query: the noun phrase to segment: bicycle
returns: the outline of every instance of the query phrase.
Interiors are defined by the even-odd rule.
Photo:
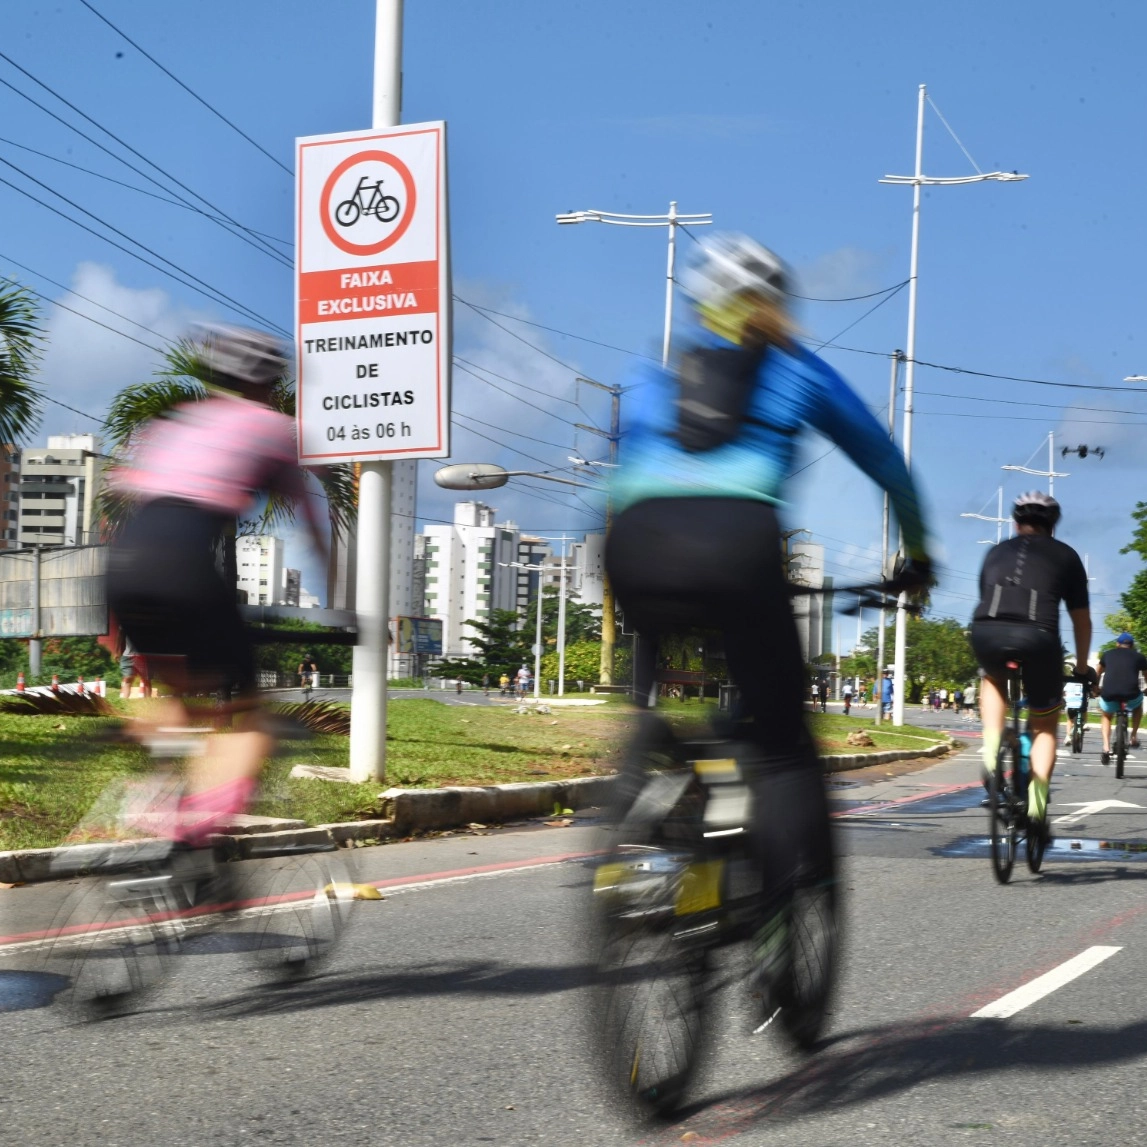
[[[1006,884],[1010,879],[1013,870],[1019,830],[1023,830],[1028,867],[1034,874],[1040,871],[1049,839],[1046,821],[1034,822],[1027,816],[1027,788],[1030,778],[1030,764],[1021,742],[1025,735],[1030,746],[1031,729],[1026,721],[1022,730],[1020,723],[1023,706],[1020,663],[1008,660],[1006,687],[1011,713],[1010,723],[1003,730],[994,768],[989,777],[989,811],[990,851],[994,875],[999,883]]]
[[[394,221],[400,213],[401,205],[396,196],[385,194],[382,190],[383,179],[379,178],[374,184],[370,184],[366,176],[362,176],[351,196],[337,204],[334,217],[339,226],[349,227],[357,223],[362,215],[374,215],[379,222],[386,223]],[[367,190],[371,191],[368,199],[364,197]]]
[[[754,779],[770,766],[749,736],[752,726],[731,722],[715,725],[711,734],[680,740],[666,722],[646,711],[630,745],[608,817],[610,835],[593,880],[597,1004],[594,1017],[599,1046],[612,1086],[643,1114],[663,1118],[680,1106],[703,1056],[714,996],[725,987],[751,979],[764,1005],[754,1035],[775,1024],[798,1049],[814,1049],[823,1030],[836,976],[839,898],[831,855],[814,868],[801,862],[792,874],[766,873],[750,845]],[[749,940],[756,946],[749,962],[717,957]],[[859,608],[871,608],[873,591],[881,587],[856,587]]]
[[[1112,749],[1115,759],[1115,774],[1117,779],[1122,779],[1124,775],[1124,765],[1126,758],[1129,744],[1128,723],[1129,712],[1126,700],[1119,700],[1119,709],[1115,716],[1112,734]]]
[[[131,856],[114,860],[114,871],[81,880],[74,892],[67,897],[46,935],[42,952],[44,971],[61,976],[68,985],[56,1000],[83,1019],[104,1019],[131,1011],[165,978],[172,961],[195,935],[236,926],[243,934],[243,945],[259,966],[276,978],[299,979],[314,975],[331,957],[348,917],[353,888],[332,843],[326,848],[272,845],[251,850],[251,862],[225,861],[216,850],[184,848],[168,839],[141,840]],[[195,737],[168,737],[156,746],[169,761],[144,781],[104,794],[103,804],[114,806],[113,819],[121,829],[171,831],[183,786],[170,764],[173,759],[194,753]],[[57,876],[76,876],[74,862],[66,857],[56,865]]]

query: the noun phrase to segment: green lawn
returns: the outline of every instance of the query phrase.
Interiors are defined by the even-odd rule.
[[[615,700],[604,706],[556,708],[549,714],[519,715],[507,707],[456,707],[425,699],[393,701],[389,707],[387,782],[358,785],[289,778],[290,768],[299,763],[338,766],[347,765],[347,738],[329,735],[287,744],[265,772],[261,795],[253,811],[321,823],[379,816],[379,793],[387,787],[430,787],[555,779],[612,773],[633,711]],[[0,716],[0,849],[49,846],[65,839],[84,823],[88,839],[101,834],[92,828],[91,808],[110,783],[148,774],[151,760],[143,750],[100,742],[99,735],[114,728],[112,718]],[[812,727],[825,752],[859,752],[927,745],[937,739],[921,730],[911,734],[881,732],[864,723],[835,714],[810,715]],[[705,716],[711,704],[673,702],[658,710],[676,723],[690,724]],[[858,727],[870,732],[877,744],[868,750],[846,746],[845,736]]]

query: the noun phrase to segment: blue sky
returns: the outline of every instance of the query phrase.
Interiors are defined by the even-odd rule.
[[[932,363],[1085,386],[1075,390],[918,368],[915,462],[947,572],[936,609],[966,617],[989,526],[958,517],[991,501],[1002,477],[1009,495],[1041,482],[999,471],[1032,455],[1051,429],[1063,443],[1107,446],[1107,457],[1064,460],[1062,538],[1089,554],[1100,618],[1138,567],[1120,553],[1140,489],[1139,427],[1147,424],[1147,393],[1094,390],[1147,370],[1142,333],[1145,163],[1138,58],[1147,18],[1141,5],[1122,1],[1086,11],[1063,3],[870,4],[773,2],[645,3],[407,0],[404,119],[449,121],[455,290],[463,299],[637,353],[656,353],[662,325],[663,233],[554,225],[554,212],[589,207],[626,212],[712,211],[719,226],[755,234],[795,264],[804,294],[833,298],[876,291],[907,278],[911,190],[878,184],[881,174],[912,170],[917,85],[922,81],[979,166],[1031,173],[1027,183],[935,189],[924,196],[917,357]],[[56,205],[59,216],[0,182],[0,271],[151,345],[193,319],[235,314],[75,225],[110,234],[85,209],[200,279],[277,325],[290,326],[291,269],[196,213],[62,165],[60,159],[168,197],[172,182],[92,126],[82,129],[168,188],[164,191],[0,85],[0,178]],[[368,126],[374,5],[371,0],[91,1],[98,9],[289,168],[295,136]],[[0,77],[77,126],[80,118],[12,66],[19,65],[231,218],[271,236],[290,237],[294,187],[288,174],[208,112],[76,0],[4,5],[0,20]],[[636,358],[512,320],[497,320],[564,366],[461,306],[456,309],[456,354],[546,395],[517,390],[541,411],[456,371],[454,457],[528,468],[595,447],[571,422],[607,419],[605,400],[573,382],[576,372],[623,383]],[[824,541],[839,580],[868,576],[879,530],[879,492],[834,453],[799,477],[786,518]],[[53,397],[99,416],[117,387],[148,375],[155,352],[60,309],[47,307],[52,339],[43,371]],[[593,526],[594,514],[560,490],[516,487],[490,497],[501,513],[538,532]],[[843,346],[886,354],[905,344],[907,297],[903,290],[841,337]],[[887,402],[887,359],[833,349],[825,353],[876,410]],[[801,323],[815,342],[837,334],[877,301],[802,304]],[[925,172],[956,176],[972,169],[938,118],[928,111]],[[419,512],[449,518],[452,498],[433,488],[425,462]],[[92,429],[92,422],[56,406],[46,416],[45,432]],[[293,545],[307,587],[322,592],[318,568]],[[69,290],[104,304],[143,327],[98,309]],[[478,430],[533,457],[474,436]],[[810,439],[808,461],[828,449]],[[28,176],[74,200],[65,204]]]

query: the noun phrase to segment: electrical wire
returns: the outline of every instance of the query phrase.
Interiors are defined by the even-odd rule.
[[[293,176],[293,172],[261,145],[181,80],[99,11],[87,0],[79,0],[83,5],[105,24],[119,35],[180,87],[279,167],[289,176]]]
[[[578,369],[560,359],[506,327],[488,315],[475,305],[455,296],[459,301],[492,324],[496,327],[548,359],[577,375],[581,373]]]
[[[220,216],[213,215],[199,207],[180,199],[158,194],[135,185],[31,147],[5,137],[0,137],[0,142],[38,156],[45,159],[156,200],[197,214],[212,222],[223,224],[227,222]],[[293,247],[293,242],[253,228],[244,228],[250,233],[288,247]]]
[[[906,285],[906,281],[895,288],[831,338],[818,344],[813,349],[814,353],[831,346],[842,336],[896,296],[899,292]]]
[[[0,50],[0,58],[106,135],[182,189],[199,200],[236,227],[251,236],[249,243],[278,259],[282,259],[281,253],[269,247],[240,223],[134,148],[35,76]],[[159,187],[170,192],[170,189],[125,160],[119,155],[91,138],[57,114],[52,112],[7,81],[0,78],[0,82],[114,158]]]
[[[278,331],[288,338],[294,337],[287,330],[219,292],[219,298],[208,292],[216,290],[189,272],[184,272],[175,264],[161,256],[156,256],[204,285],[207,290],[198,287],[110,238],[39,198],[20,186],[0,176],[0,182],[107,243],[174,280],[217,303],[227,306],[245,316]],[[125,234],[88,212],[83,212],[118,234]],[[150,249],[129,236],[124,236],[130,241],[150,253]],[[51,192],[70,204],[68,199],[56,192]],[[0,162],[12,166],[11,162],[0,158]]]
[[[556,401],[562,402],[580,409],[579,404],[575,401],[548,392],[524,383],[518,380],[498,373],[485,366],[474,363],[458,355],[454,355],[455,364],[464,364],[464,368],[468,367],[484,372],[511,384]]]
[[[572,425],[572,421],[541,407],[509,391],[465,366],[461,364],[461,360],[454,358],[454,365],[465,373],[513,399],[522,403],[546,415],[567,425]]]

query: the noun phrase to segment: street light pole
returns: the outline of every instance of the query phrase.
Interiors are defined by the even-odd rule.
[[[1036,470],[1026,465],[1005,465],[1000,468],[1004,470],[1019,472],[1035,476],[1048,478],[1049,484],[1049,495],[1054,496],[1054,478],[1059,477],[1066,477],[1071,475],[1067,472],[1055,472],[1054,467],[1054,431],[1050,431],[1048,435],[1048,448],[1049,466],[1047,471]]]
[[[570,212],[556,215],[556,221],[560,224],[574,224],[593,222],[632,227],[668,227],[668,238],[665,315],[664,323],[662,365],[668,364],[671,343],[675,270],[676,231],[679,226],[700,226],[712,224],[712,213],[685,214],[677,212],[677,201],[671,201],[669,212],[662,215],[634,215],[592,210]]]
[[[914,174],[910,176],[886,175],[879,182],[913,187],[913,210],[909,286],[908,323],[905,381],[903,449],[906,464],[911,468],[914,398],[914,375],[916,355],[916,328],[921,194],[923,186],[946,186],[988,181],[1008,182],[1025,180],[1028,176],[1013,172],[983,172],[977,169],[977,175],[961,177],[930,177],[923,174],[924,115],[927,98],[926,84],[918,87],[918,107]],[[898,597],[894,649],[893,725],[904,724],[907,603],[907,592]],[[899,548],[903,550],[903,531]]]
[[[890,440],[895,441],[896,398],[899,369],[904,357],[903,353],[898,348],[891,357],[890,384],[888,408],[888,429]],[[882,545],[881,578],[886,581],[889,577],[890,499],[886,490],[883,497],[882,522]],[[882,680],[885,667],[886,623],[886,595],[882,593],[878,627],[877,648],[877,687]],[[876,722],[879,727],[882,719],[882,693],[881,702],[878,706]]]
[[[960,517],[982,520],[996,524],[997,534],[994,545],[1000,544],[1002,537],[1002,525],[1011,520],[1003,517],[1003,488],[1001,484],[997,492],[997,515],[993,517],[980,513],[961,513]],[[980,544],[993,544],[989,541],[982,540]]]
[[[352,692],[349,763],[352,781],[381,781],[386,774],[387,677],[393,463],[389,461],[365,461],[360,466],[357,515],[356,608],[360,638],[352,653],[354,688]],[[375,129],[396,126],[401,120],[402,0],[376,0],[376,17],[372,124]]]

